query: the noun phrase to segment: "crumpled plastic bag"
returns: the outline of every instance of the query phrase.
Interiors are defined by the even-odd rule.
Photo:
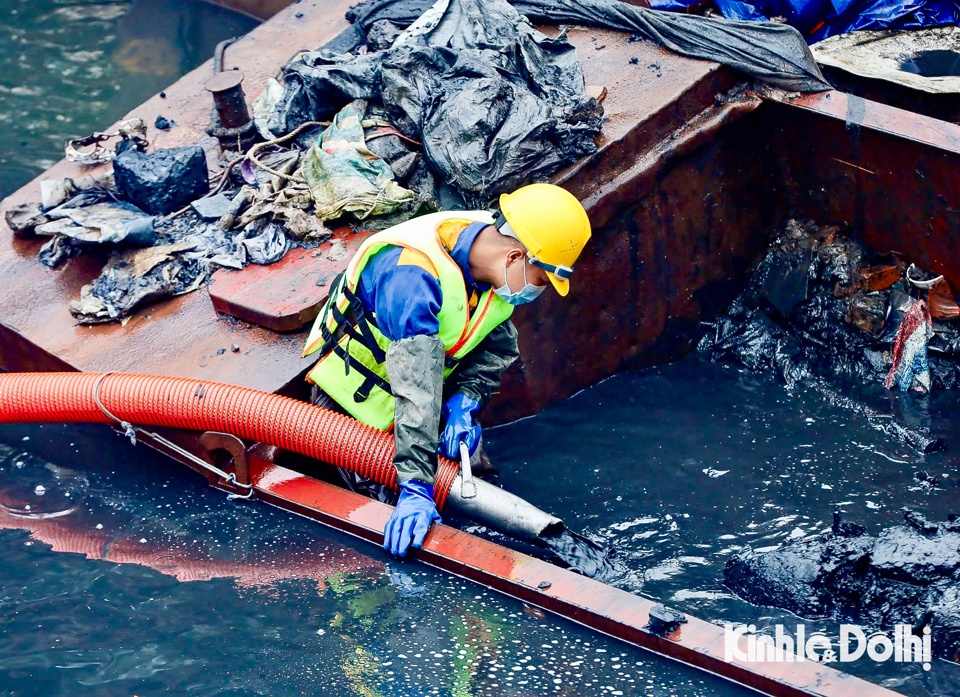
[[[72,241],[69,237],[61,234],[54,234],[40,249],[38,253],[38,259],[45,266],[52,269],[56,268],[74,256],[79,252],[79,248]]]
[[[287,180],[283,188],[268,194],[264,194],[248,186],[243,187],[237,196],[243,195],[245,200],[244,206],[229,227],[241,229],[259,219],[271,216],[275,222],[281,222],[288,238],[306,242],[323,241],[333,234],[317,217],[306,211],[314,204],[307,182],[299,179]],[[221,218],[221,229],[224,222]]]
[[[254,223],[244,229],[238,242],[238,246],[243,248],[246,261],[260,265],[267,265],[277,262],[285,255],[289,248],[289,242],[284,232],[283,226],[275,222],[271,222],[264,225]]]
[[[382,95],[390,120],[406,133],[420,133],[428,160],[474,204],[481,204],[528,181],[546,179],[563,165],[596,150],[593,140],[601,126],[602,108],[599,102],[587,96],[576,52],[563,31],[555,40],[537,31],[506,2],[482,3],[476,0],[442,0],[397,39],[381,64]]]
[[[355,56],[351,54],[335,54],[325,50],[301,54],[282,68],[283,86],[283,95],[275,105],[273,113],[267,120],[267,127],[270,132],[283,135],[289,133],[306,121],[322,121],[328,119],[347,103],[357,99],[369,99],[379,96],[380,66],[381,56],[377,54],[367,54]]]
[[[434,9],[435,20],[415,25],[386,51],[356,56],[335,56],[323,51],[304,54],[284,68],[285,93],[269,123],[271,132],[288,132],[306,120],[323,120],[348,100],[382,98],[391,121],[408,137],[423,143],[429,164],[457,189],[469,206],[486,205],[498,195],[528,181],[547,178],[563,165],[596,151],[594,138],[601,128],[602,108],[598,101],[587,96],[575,49],[562,35],[554,40],[538,32],[504,0],[441,0]]]
[[[284,92],[283,87],[275,78],[269,77],[263,90],[252,103],[252,112],[254,124],[261,136],[266,140],[274,140],[279,136],[271,132],[269,126],[269,120],[277,104],[282,99]]]
[[[43,213],[40,204],[35,202],[28,203],[20,203],[11,205],[5,212],[4,217],[6,223],[15,237],[22,238],[34,237],[36,227],[50,221]]]
[[[115,252],[99,277],[81,289],[80,299],[70,303],[69,310],[79,324],[92,324],[123,320],[137,308],[147,303],[191,292],[199,287],[206,278],[206,273],[198,264],[185,262],[178,254],[192,248],[190,243],[178,243],[121,252]]]
[[[85,192],[115,190],[116,184],[112,169],[85,176],[73,178],[45,179],[40,181],[41,203],[42,209],[46,211],[56,207]]]
[[[811,372],[808,364],[798,343],[761,311],[755,310],[748,313],[745,318],[721,316],[716,319],[713,333],[705,333],[698,345],[698,351],[716,362],[731,360],[741,363],[754,372],[772,372],[780,377],[790,387],[804,380]]]
[[[46,216],[52,220],[34,228],[37,235],[51,235],[60,234],[86,244],[117,244],[122,242],[133,246],[150,246],[157,240],[154,230],[154,217],[148,215],[135,206],[124,202],[112,201],[84,205],[81,196],[47,212]]]
[[[349,212],[361,220],[373,215],[382,215],[392,213],[405,203],[413,201],[415,197],[412,192],[400,186],[394,179],[394,174],[389,165],[366,147],[362,125],[363,114],[356,104],[350,104],[337,113],[332,123],[321,135],[319,141],[312,146],[304,159],[302,170],[315,204],[317,218],[329,221]]]

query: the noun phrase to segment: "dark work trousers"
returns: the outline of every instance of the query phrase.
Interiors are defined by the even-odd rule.
[[[340,467],[336,468],[346,487],[350,490],[391,505],[395,505],[400,493],[377,482],[363,477],[356,473]],[[318,386],[313,384],[311,394],[311,402],[315,405],[343,415],[350,416],[338,403]]]

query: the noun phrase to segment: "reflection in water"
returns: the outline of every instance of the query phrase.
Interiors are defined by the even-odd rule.
[[[382,564],[349,549],[331,547],[319,552],[302,552],[291,558],[275,555],[238,559],[212,557],[192,539],[172,544],[151,543],[144,538],[127,537],[124,532],[108,532],[102,527],[90,529],[77,518],[74,507],[46,514],[8,508],[5,504],[0,504],[0,529],[28,531],[32,540],[49,545],[52,551],[82,554],[88,559],[105,561],[115,564],[136,564],[173,577],[182,582],[218,579],[234,579],[239,588],[268,587],[287,579],[309,579],[315,581],[321,592],[326,586],[326,580],[333,574],[371,570],[382,571]]]
[[[97,426],[1,426],[0,453],[0,575],[0,632],[11,640],[0,645],[0,683],[15,693],[60,694],[89,687],[99,695],[203,693],[357,695],[581,695],[588,694],[737,695],[738,690],[579,628],[487,590],[411,562],[391,561],[373,545],[356,550],[350,540],[314,523],[258,503],[230,501],[191,472]]]
[[[61,158],[65,141],[106,127],[213,55],[216,44],[222,39],[247,33],[257,22],[200,0],[142,0],[111,2],[59,2],[55,0],[3,0],[5,20],[0,26],[0,124],[5,136],[0,141],[0,197],[6,196]]]
[[[346,573],[383,573],[383,563],[350,549],[335,545],[277,548],[269,542],[284,531],[258,530],[245,539],[238,534],[252,534],[239,519],[222,528],[212,540],[213,528],[205,527],[208,516],[157,514],[173,507],[156,497],[136,496],[105,481],[92,490],[89,475],[48,463],[0,444],[0,529],[28,531],[30,540],[51,546],[51,551],[81,554],[88,559],[120,564],[135,564],[175,578],[181,582],[232,578],[239,588],[267,588],[287,579],[311,579],[322,592],[329,577]]]

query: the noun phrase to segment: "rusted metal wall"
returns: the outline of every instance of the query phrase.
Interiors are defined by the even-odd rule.
[[[932,126],[938,129],[934,134],[943,146],[938,148],[888,134],[867,126],[857,115],[868,107],[861,98],[852,98],[840,119],[772,103],[765,110],[763,137],[777,146],[770,150],[773,162],[770,191],[784,215],[795,214],[813,219],[820,224],[848,223],[853,233],[878,252],[897,251],[920,267],[944,274],[956,291],[960,289],[960,153],[960,127],[900,111],[906,129],[918,132]]]
[[[697,148],[635,178],[609,197],[619,197],[615,205],[599,203],[590,216],[608,221],[598,228],[577,269],[577,290],[564,300],[548,294],[534,306],[515,312],[524,358],[521,367],[509,374],[490,417],[495,421],[511,419],[539,409],[620,370],[674,360],[692,349],[699,321],[710,317],[730,300],[776,230],[790,217],[810,218],[820,224],[847,224],[854,235],[878,252],[896,251],[917,265],[945,275],[956,290],[960,288],[960,127],[837,93],[804,98],[792,105],[768,100],[758,110],[712,129],[704,125]],[[684,138],[683,130],[662,140],[668,144]],[[718,119],[693,119],[690,130]]]
[[[754,136],[760,115],[753,115],[710,135],[712,142],[645,180],[632,182],[633,189],[643,188],[650,192],[631,202],[627,191],[627,204],[598,229],[577,266],[575,277],[576,291],[565,299],[547,293],[533,306],[520,308],[514,315],[521,337],[522,366],[508,375],[501,395],[493,405],[493,420],[509,419],[550,404],[620,370],[677,359],[690,351],[700,320],[716,312],[743,280],[749,266],[764,248],[780,212],[768,193],[764,149]]]

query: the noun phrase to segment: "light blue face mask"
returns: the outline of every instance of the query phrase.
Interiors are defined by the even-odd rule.
[[[506,267],[504,267],[504,278],[505,282],[503,286],[494,289],[494,292],[505,302],[512,305],[520,305],[528,303],[534,300],[542,293],[546,286],[538,286],[527,282],[526,277],[526,263],[524,259],[524,264],[523,269],[525,286],[519,291],[515,292],[511,292],[507,279]]]

